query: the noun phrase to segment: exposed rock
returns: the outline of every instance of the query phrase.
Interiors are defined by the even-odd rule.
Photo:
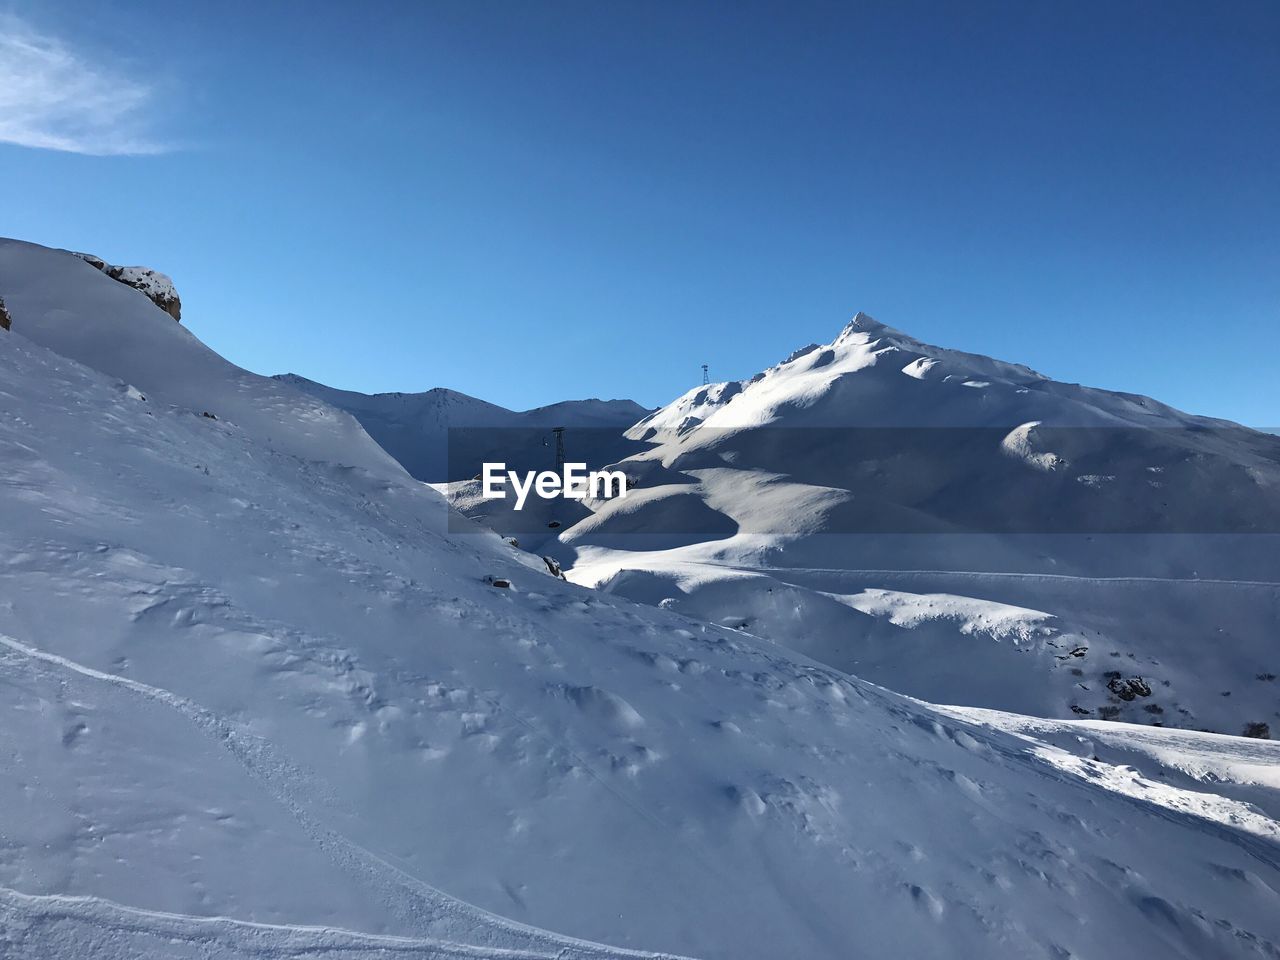
[[[166,275],[145,267],[136,266],[126,267],[112,265],[93,255],[82,253],[75,254],[111,278],[141,291],[154,303],[177,321],[181,320],[181,302],[172,280]]]
[[[11,327],[11,317],[2,298],[0,298],[0,329],[9,330]]]
[[[1135,677],[1126,680],[1114,675],[1108,682],[1108,689],[1123,701],[1131,701],[1138,697],[1146,697],[1151,695],[1151,689],[1148,683],[1140,677]]]
[[[1270,739],[1270,729],[1268,724],[1264,722],[1251,722],[1246,724],[1242,736],[1261,739]]]
[[[548,569],[548,571],[552,576],[563,580],[567,579],[564,574],[560,563],[554,558],[550,556],[543,556],[542,558]]]

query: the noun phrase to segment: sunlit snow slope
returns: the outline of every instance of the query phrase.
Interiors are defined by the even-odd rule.
[[[575,580],[778,641],[841,669],[930,700],[1062,717],[1085,716],[1240,733],[1280,727],[1280,439],[1222,421],[1188,415],[1148,398],[1053,381],[1025,367],[931,346],[859,314],[831,344],[807,348],[750,380],[696,388],[631,428],[631,437],[654,445],[619,464],[640,484],[625,500],[604,503],[561,535],[555,551]]]
[[[746,635],[552,579],[492,535],[449,536],[443,499],[388,459],[350,420],[286,384],[252,376],[220,360],[143,297],[62,253],[0,242],[0,290],[14,317],[0,340],[0,955],[28,960],[330,957],[605,958],[633,949],[715,958],[1250,956],[1273,957],[1280,948],[1280,826],[1274,817],[1280,744],[1149,730],[1128,750],[1129,728],[1106,725],[1106,745],[1092,726],[1026,727],[1019,718],[937,711]]]

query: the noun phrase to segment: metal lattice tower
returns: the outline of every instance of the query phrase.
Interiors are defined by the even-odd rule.
[[[701,365],[702,373],[702,382],[704,386],[709,384],[709,365],[705,363]]]
[[[557,470],[562,470],[566,461],[566,459],[563,436],[565,428],[562,426],[552,428],[555,436],[555,442],[556,448],[555,453]]]

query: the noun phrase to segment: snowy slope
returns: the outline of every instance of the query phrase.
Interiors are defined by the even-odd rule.
[[[554,465],[553,427],[566,427],[566,447],[571,459],[596,467],[631,454],[641,445],[628,441],[623,432],[651,412],[629,400],[583,400],[563,402],[518,412],[441,387],[421,393],[387,393],[371,395],[334,389],[291,373],[275,377],[337,408],[351,413],[377,442],[418,479],[429,482],[462,481],[475,476],[484,460],[505,457],[510,463],[528,462],[530,469]],[[455,431],[450,445],[449,431]]]
[[[0,939],[5,957],[36,958],[524,957],[619,958],[625,948],[713,958],[981,957],[1274,956],[1280,948],[1280,826],[1276,819],[1278,744],[1149,731],[1116,763],[1070,753],[1058,727],[1040,734],[1017,719],[937,711],[749,636],[552,579],[491,534],[449,535],[443,499],[369,451],[377,449],[344,419],[316,420],[310,400],[208,359],[193,339],[135,339],[129,390],[97,325],[136,321],[124,306],[81,316],[48,293],[64,355],[26,336],[21,311],[0,339],[0,670],[5,692],[0,737]],[[203,398],[233,410],[236,395],[262,390],[260,415],[204,419],[163,372],[181,364],[203,376]],[[46,276],[71,304],[99,302],[93,276],[50,260]],[[1126,744],[1128,728],[1105,726],[1112,743]],[[1135,773],[1132,754],[1154,757]]]
[[[560,535],[556,553],[578,581],[776,640],[831,665],[922,698],[1062,717],[1088,716],[1237,732],[1258,721],[1280,727],[1280,658],[1275,647],[1280,617],[1280,441],[1234,424],[1185,414],[1148,398],[1052,381],[1026,367],[931,346],[859,314],[832,343],[804,349],[749,381],[696,388],[629,431],[654,447],[620,464],[641,486],[625,500],[604,504]]]
[[[206,413],[236,426],[270,449],[306,459],[330,459],[340,455],[344,463],[387,474],[401,473],[394,461],[371,441],[353,418],[284,384],[244,371],[217,355],[150,301],[145,293],[110,278],[74,254],[18,241],[0,239],[0,290],[11,315],[13,332],[117,379],[118,389],[136,388],[154,402],[176,407],[186,415],[202,418]]]

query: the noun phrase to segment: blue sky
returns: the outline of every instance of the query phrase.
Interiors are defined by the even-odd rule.
[[[857,309],[929,341],[1023,362],[1060,379],[1151,394],[1183,408],[1267,426],[1280,419],[1280,3],[1049,3],[515,2],[0,3],[0,233],[168,271],[184,297],[184,322],[222,354],[260,373],[290,371],[365,392],[448,386],[517,408],[582,396],[629,396],[657,406],[698,382],[703,361],[718,380],[748,376],[811,341],[828,341]]]

